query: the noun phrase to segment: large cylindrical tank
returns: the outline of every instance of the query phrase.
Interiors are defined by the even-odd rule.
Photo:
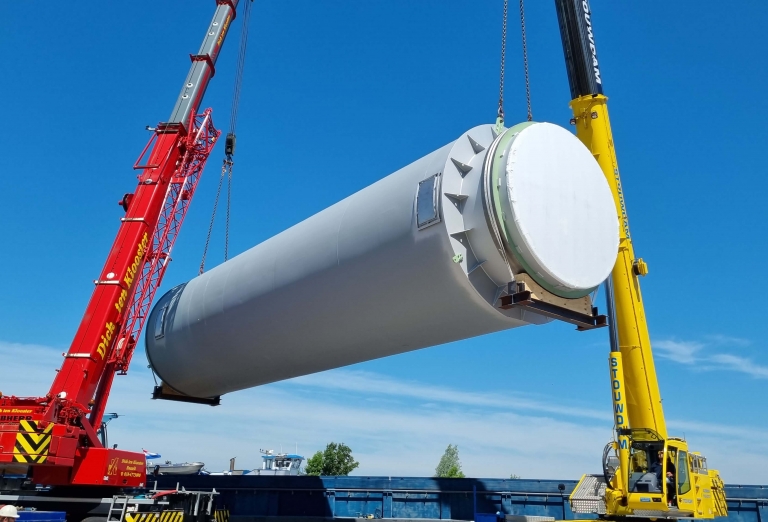
[[[550,320],[527,309],[499,309],[499,301],[518,274],[525,273],[554,295],[574,299],[588,294],[610,274],[618,250],[618,221],[609,187],[591,153],[569,131],[548,123],[523,123],[497,134],[492,125],[477,126],[447,145],[164,295],[155,305],[146,327],[146,352],[152,368],[166,384],[181,394],[206,398],[249,387],[520,326],[545,323]]]

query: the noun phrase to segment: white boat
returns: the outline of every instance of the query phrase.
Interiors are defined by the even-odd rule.
[[[162,475],[189,475],[198,474],[205,464],[201,462],[183,463],[173,463],[167,460],[164,464],[148,465],[147,470],[148,473],[156,473]]]
[[[262,451],[262,468],[250,471],[245,475],[299,475],[302,461],[304,460],[304,457],[296,454],[289,454],[281,453],[275,454],[272,450]]]

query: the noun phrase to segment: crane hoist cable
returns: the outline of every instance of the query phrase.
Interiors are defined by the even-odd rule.
[[[204,272],[205,262],[208,250],[216,213],[223,182],[226,175],[227,165],[227,161],[225,158],[222,168],[212,212],[211,220],[210,221],[201,262],[199,269],[199,275]]]
[[[527,104],[527,121],[533,121],[532,112],[531,97],[530,84],[529,71],[527,50],[526,31],[524,5],[524,0],[520,0],[520,12],[521,28],[522,46],[524,70]]]
[[[500,65],[499,96],[496,123],[496,131],[498,135],[503,130],[504,118],[504,83],[505,69],[506,47],[507,26],[508,10],[508,0],[504,0],[503,5],[502,34],[501,42]]]
[[[231,205],[231,198],[232,176],[236,138],[236,130],[241,90],[247,47],[250,12],[253,0],[249,0],[244,3],[242,15],[242,22],[238,55],[234,83],[229,127],[225,143],[225,156],[223,160],[219,181],[203,253],[199,270],[199,274],[204,273],[205,263],[218,205],[224,180],[227,179],[226,213],[225,229],[224,262],[228,259],[229,236]]]
[[[498,134],[503,130],[504,118],[504,89],[507,33],[508,11],[508,4],[509,0],[504,0],[503,7],[502,28],[500,70],[499,91],[499,96],[496,125],[496,130]],[[523,60],[527,105],[527,120],[532,121],[532,111],[527,46],[524,4],[524,0],[519,0],[520,11],[521,29]]]

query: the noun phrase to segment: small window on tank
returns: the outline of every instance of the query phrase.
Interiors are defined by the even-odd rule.
[[[154,335],[155,339],[161,339],[164,335],[164,324],[167,310],[167,306],[165,306],[160,309],[158,317],[155,324],[155,330]]]
[[[417,228],[422,229],[439,222],[440,220],[438,204],[439,184],[440,172],[420,182],[418,186],[416,210],[417,218]]]

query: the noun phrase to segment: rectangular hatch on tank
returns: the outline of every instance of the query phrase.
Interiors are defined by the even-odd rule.
[[[439,205],[439,187],[440,173],[437,173],[422,181],[418,185],[416,208],[417,220],[417,228],[422,229],[434,224],[440,222]]]

